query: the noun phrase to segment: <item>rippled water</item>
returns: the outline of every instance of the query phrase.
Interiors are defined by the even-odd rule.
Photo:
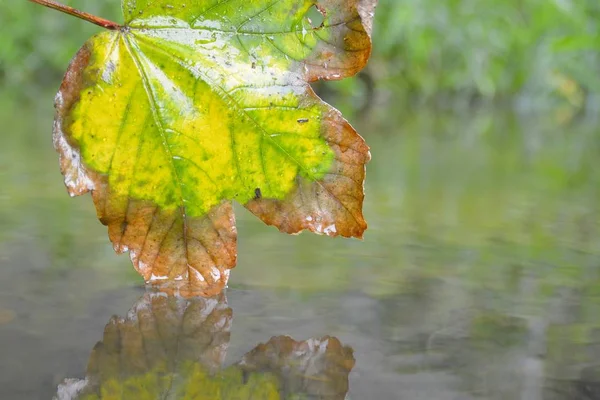
[[[0,350],[0,399],[52,399],[60,383],[63,391],[87,385],[88,389],[136,390],[137,386],[169,388],[174,399],[178,389],[195,382],[188,390],[228,390],[244,398],[268,398],[273,387],[296,399],[343,399],[349,384],[349,399],[600,399],[600,200],[600,124],[591,118],[561,125],[550,115],[525,117],[505,112],[485,112],[463,115],[424,111],[402,116],[392,109],[354,123],[372,146],[373,160],[369,166],[365,212],[370,225],[364,242],[308,235],[289,237],[261,224],[239,206],[239,260],[225,297],[209,300],[168,299],[145,291],[125,256],[115,256],[88,196],[71,200],[64,190],[50,138],[52,95],[40,95],[40,103],[17,107],[8,100],[0,101]]]

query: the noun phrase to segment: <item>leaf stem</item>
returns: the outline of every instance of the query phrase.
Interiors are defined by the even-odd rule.
[[[76,17],[107,29],[112,30],[117,30],[121,29],[121,25],[116,23],[76,9],[66,5],[57,2],[52,0],[28,0],[30,1],[52,9],[57,10],[62,12]]]

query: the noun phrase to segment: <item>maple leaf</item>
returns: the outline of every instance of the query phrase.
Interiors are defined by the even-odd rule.
[[[123,0],[124,25],[94,21],[109,29],[89,39],[72,61],[56,98],[54,139],[68,191],[74,197],[91,191],[100,221],[108,226],[109,236],[117,253],[129,251],[134,266],[147,282],[163,282],[186,286],[193,293],[208,295],[222,290],[236,261],[236,230],[231,201],[236,200],[269,225],[291,234],[306,230],[331,236],[362,237],[366,225],[362,212],[365,165],[371,157],[366,144],[339,112],[316,96],[309,83],[319,79],[340,79],[354,74],[365,66],[371,50],[370,33],[375,0]],[[307,15],[315,6],[324,17],[322,25],[314,27]],[[43,4],[49,0],[31,0]]]

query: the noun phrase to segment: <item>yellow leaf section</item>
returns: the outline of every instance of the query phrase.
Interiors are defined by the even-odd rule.
[[[129,377],[124,379],[110,378],[102,383],[97,393],[87,394],[81,397],[81,400],[153,400],[165,398],[174,398],[182,400],[250,400],[254,399],[269,400],[280,400],[279,387],[279,382],[273,374],[265,373],[251,373],[244,379],[242,372],[236,368],[231,368],[213,375],[200,365],[195,363],[187,363],[176,373],[165,373],[159,370]]]
[[[191,372],[192,379],[186,380],[186,383],[179,391],[178,399],[187,400],[250,400],[254,399],[269,400],[280,400],[279,387],[279,383],[275,375],[266,372],[262,373],[251,373],[244,377],[242,371],[235,367],[229,368],[212,377],[206,373],[204,369],[199,365],[195,364]]]
[[[106,32],[93,37],[88,44],[92,51],[90,62],[84,74],[84,81],[95,82],[82,91],[80,99],[71,115],[72,123],[69,128],[70,136],[77,141],[83,159],[87,165],[97,172],[108,175],[112,192],[120,196],[151,200],[157,204],[167,208],[173,208],[182,198],[172,160],[164,144],[166,134],[158,124],[149,101],[148,93],[134,61],[128,51],[122,35],[112,32]]]
[[[86,165],[102,175],[106,173],[113,195],[151,201],[164,209],[184,208],[186,216],[202,216],[224,199],[235,199],[242,203],[249,202],[259,191],[264,198],[282,199],[293,189],[298,175],[314,180],[321,179],[332,165],[334,155],[321,136],[322,105],[306,100],[308,87],[297,74],[288,71],[291,61],[285,59],[257,68],[256,62],[249,62],[249,54],[227,44],[226,38],[207,42],[202,39],[206,32],[164,28],[143,30],[135,29],[97,34],[88,43],[92,56],[84,72],[84,81],[88,83],[71,113],[68,128],[69,134],[76,142]]]

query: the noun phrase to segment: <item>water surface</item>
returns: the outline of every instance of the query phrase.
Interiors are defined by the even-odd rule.
[[[52,94],[41,94],[39,103],[17,106],[8,99],[1,100],[0,188],[0,399],[52,399],[64,378],[83,379],[111,340],[117,340],[120,360],[136,352],[136,340],[111,339],[110,325],[137,326],[167,315],[179,326],[197,310],[208,310],[195,331],[163,335],[159,347],[167,349],[187,337],[205,345],[194,348],[208,370],[240,371],[238,361],[272,339],[279,344],[257,351],[286,359],[254,374],[265,379],[242,377],[242,384],[272,380],[300,398],[343,398],[349,376],[349,399],[600,399],[600,168],[600,131],[598,121],[586,118],[563,126],[550,115],[521,116],[509,112],[483,111],[466,115],[426,111],[402,115],[393,109],[353,121],[372,147],[373,161],[368,165],[365,211],[369,227],[364,241],[333,239],[311,235],[287,236],[263,225],[238,206],[239,260],[225,297],[214,303],[176,303],[161,312],[144,290],[126,256],[115,256],[88,196],[72,199],[65,193],[51,141]],[[297,371],[288,376],[281,372],[288,361],[298,367],[302,362],[285,358],[281,334],[298,341],[340,340],[327,363],[305,348],[307,357],[313,356],[315,372]],[[169,365],[179,367],[189,360],[177,350]],[[137,311],[152,310],[152,319]],[[207,318],[217,309],[219,318]]]

